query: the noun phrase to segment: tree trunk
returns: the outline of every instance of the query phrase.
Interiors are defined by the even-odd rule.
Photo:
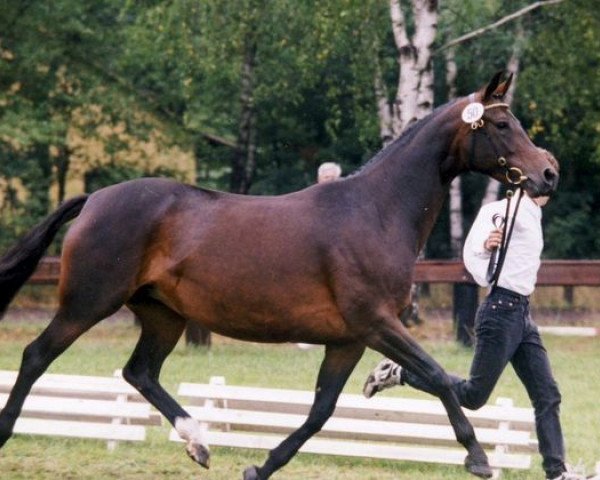
[[[58,156],[55,160],[56,171],[57,173],[58,197],[58,202],[59,204],[63,202],[65,198],[66,194],[66,180],[69,168],[70,162],[70,153],[71,153],[67,147],[61,147],[59,150]]]
[[[388,99],[388,91],[383,79],[381,69],[377,64],[375,72],[374,86],[376,101],[377,99],[378,114],[380,129],[380,136],[382,144],[385,147],[393,141],[394,137],[392,122],[392,114]]]
[[[378,101],[378,108],[382,141],[388,137],[386,127],[391,124],[392,139],[398,138],[406,127],[414,121],[424,117],[433,110],[433,88],[432,47],[437,31],[438,2],[434,0],[411,0],[414,23],[414,33],[410,37],[408,33],[406,19],[400,0],[390,0],[390,14],[395,43],[398,52],[399,78],[395,99],[391,108],[385,108],[383,101],[386,97],[382,82],[377,81],[382,77],[376,75],[375,89]],[[420,290],[418,285],[414,284],[411,289],[411,306],[402,313],[401,319],[405,325],[422,323],[419,314],[419,303]],[[387,116],[390,111],[392,116],[391,123]],[[423,251],[418,258],[424,258]]]
[[[390,0],[390,12],[395,42],[398,51],[399,75],[398,87],[394,104],[392,124],[395,139],[399,136],[405,127],[413,121],[421,118],[431,112],[433,105],[433,70],[431,66],[432,47],[437,31],[437,0],[412,0],[412,9],[415,26],[415,30],[411,39],[407,32],[405,16],[399,0]]]
[[[454,329],[456,333],[456,340],[463,345],[469,347],[473,345],[474,335],[474,320],[478,303],[478,289],[476,285],[461,283],[453,285],[453,310],[452,314]],[[449,194],[450,218],[450,244],[453,257],[458,259],[462,258],[462,251],[464,240],[461,177],[457,176],[451,183]],[[456,86],[457,68],[454,55],[454,49],[448,49],[445,54],[446,68],[446,81],[449,99],[456,98]]]
[[[462,257],[462,249],[464,238],[463,222],[462,199],[461,179],[458,175],[451,183],[449,194],[450,219],[450,243],[452,256],[457,259]],[[446,83],[448,90],[448,99],[456,98],[456,86],[457,68],[453,49],[446,50]]]
[[[212,343],[211,332],[207,329],[195,322],[188,322],[186,326],[185,337],[186,345],[210,347]]]
[[[256,116],[253,93],[254,83],[254,73],[256,58],[256,40],[252,31],[245,36],[244,53],[244,59],[241,76],[241,92],[240,96],[241,110],[237,144],[233,155],[230,191],[244,194],[248,193],[252,183],[256,167]]]
[[[240,100],[241,106],[238,136],[231,163],[232,168],[230,182],[230,191],[236,193],[247,194],[251,187],[256,168],[256,115],[254,101],[254,72],[256,61],[257,44],[253,29],[249,26],[244,39],[244,58],[241,75],[241,87]],[[186,325],[186,332],[185,336],[187,345],[201,345],[209,347],[211,343],[211,332],[196,323],[190,322]]]

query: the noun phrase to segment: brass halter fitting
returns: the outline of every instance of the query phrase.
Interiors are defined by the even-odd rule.
[[[519,185],[523,182],[529,178],[523,174],[522,170],[516,167],[508,167],[505,174],[508,182],[514,185]],[[502,158],[504,157],[499,157]]]
[[[471,125],[470,125],[472,130],[475,130],[484,126],[484,122],[483,118],[479,120],[471,123]]]

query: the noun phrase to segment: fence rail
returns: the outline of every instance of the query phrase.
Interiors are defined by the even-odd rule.
[[[537,286],[600,286],[600,260],[546,260],[542,262],[537,281]],[[474,282],[470,274],[466,270],[461,260],[423,260],[416,263],[415,283],[449,283],[454,284],[458,283],[473,284]],[[33,284],[57,284],[60,273],[60,259],[56,257],[44,257],[29,282]]]
[[[537,281],[537,286],[600,286],[600,260],[546,260],[542,262]],[[473,279],[464,267],[463,263],[458,260],[439,261],[433,260],[425,260],[417,262],[415,272],[415,283],[474,283]]]

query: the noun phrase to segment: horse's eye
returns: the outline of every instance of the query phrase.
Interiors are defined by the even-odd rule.
[[[506,121],[498,121],[496,125],[498,129],[507,129],[509,126],[508,122]]]

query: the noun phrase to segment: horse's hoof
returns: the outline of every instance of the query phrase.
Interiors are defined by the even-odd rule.
[[[258,471],[256,466],[250,466],[244,470],[243,476],[243,480],[261,480],[260,475],[259,477]]]
[[[188,443],[186,447],[186,451],[188,455],[191,459],[205,468],[208,469],[210,465],[210,453],[208,449],[204,446],[200,444],[194,443]]]
[[[490,467],[486,459],[474,460],[469,454],[465,460],[465,467],[467,471],[476,476],[482,478],[491,478],[493,475],[492,469]]]

